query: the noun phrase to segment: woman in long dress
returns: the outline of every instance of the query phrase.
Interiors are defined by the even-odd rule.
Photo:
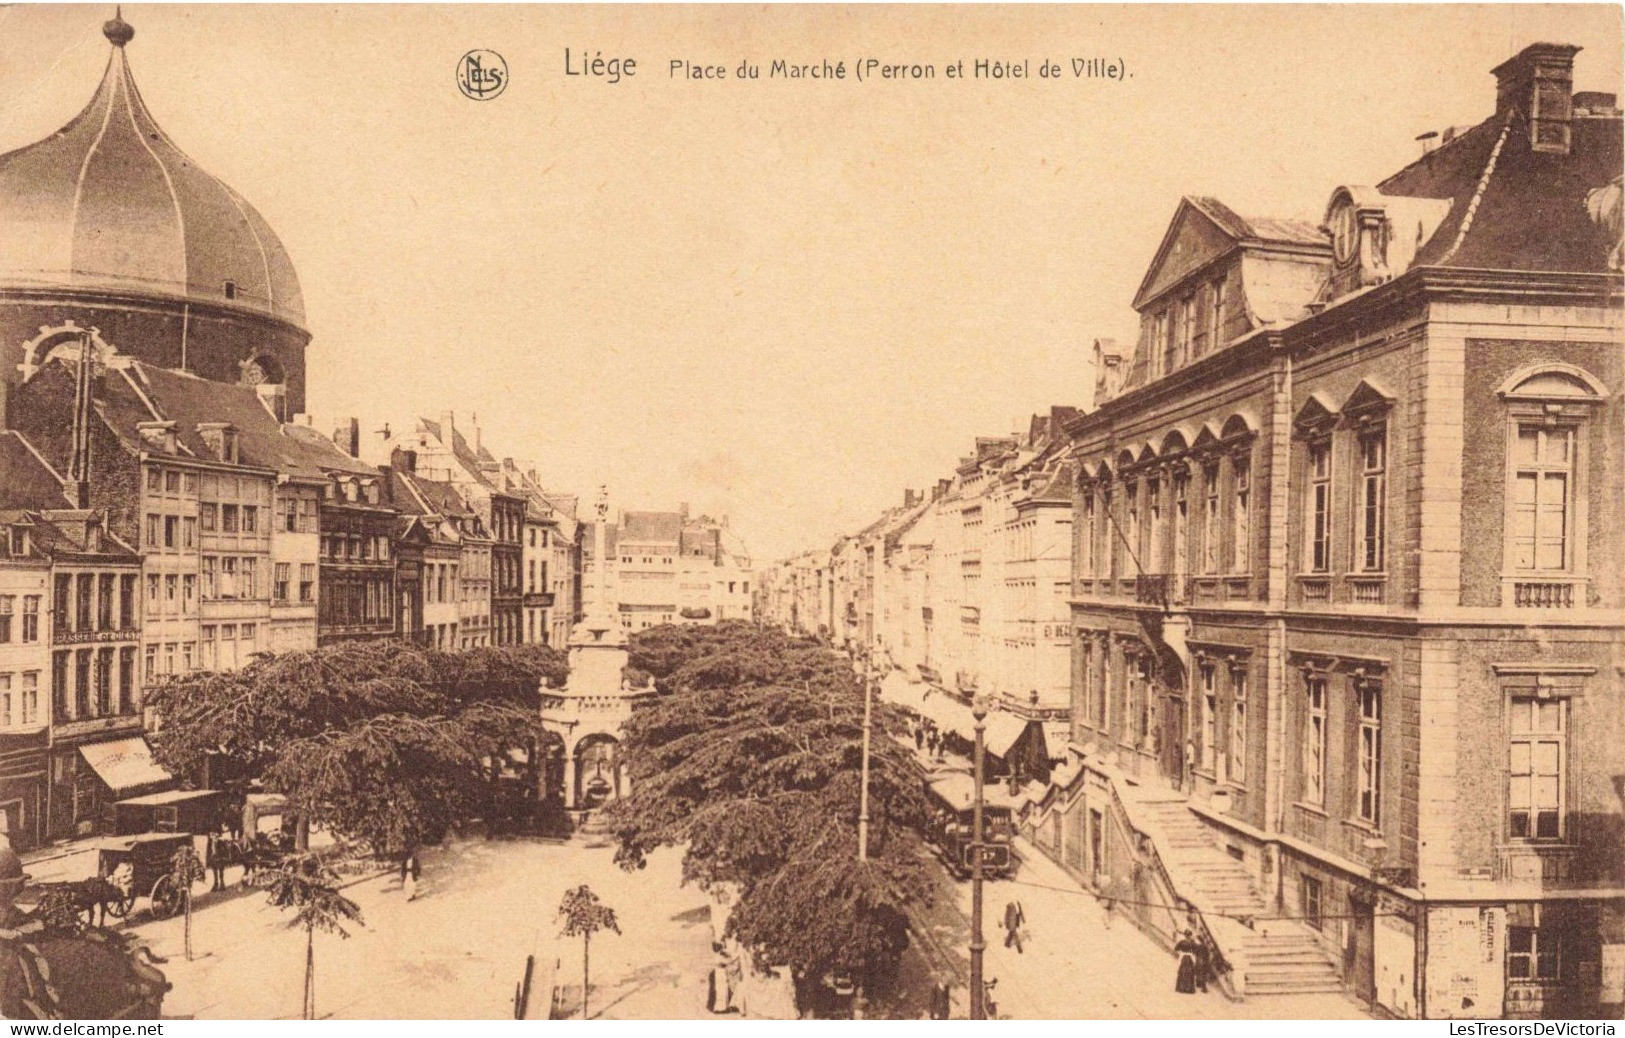
[[[1183,937],[1174,947],[1174,951],[1178,957],[1178,969],[1175,989],[1177,993],[1193,994],[1196,989],[1196,960],[1199,947],[1193,938],[1192,931],[1186,930]]]

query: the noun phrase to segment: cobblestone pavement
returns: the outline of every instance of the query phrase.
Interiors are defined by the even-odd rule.
[[[393,873],[365,878],[345,890],[362,908],[365,922],[349,939],[316,935],[316,1010],[324,1019],[511,1019],[513,996],[528,954],[536,954],[542,977],[555,962],[566,1012],[580,1011],[581,941],[557,938],[556,910],[564,890],[586,882],[618,915],[622,934],[601,934],[591,942],[592,1017],[637,1019],[710,1018],[705,1008],[707,974],[712,964],[710,907],[702,891],[679,886],[679,853],[665,849],[651,856],[646,869],[628,874],[612,863],[612,848],[585,843],[465,840],[425,853],[418,900],[408,904]],[[206,893],[200,885],[194,919],[195,961],[184,960],[181,918],[153,922],[138,911],[132,929],[170,960],[164,968],[175,987],[165,1003],[166,1015],[206,1018],[275,1019],[299,1015],[303,979],[304,933],[288,929],[285,915],[268,907],[259,890]]]

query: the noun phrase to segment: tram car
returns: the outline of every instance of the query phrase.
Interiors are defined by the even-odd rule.
[[[935,772],[925,778],[924,790],[933,813],[928,835],[951,873],[959,879],[970,878],[973,866],[972,848],[974,783],[971,774],[959,771]],[[1001,788],[996,784],[984,783],[982,858],[984,878],[1007,878],[1014,873],[1015,862],[1011,846],[1013,834],[1012,810]]]

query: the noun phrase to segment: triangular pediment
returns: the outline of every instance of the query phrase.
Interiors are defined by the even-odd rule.
[[[1301,429],[1313,429],[1327,426],[1337,420],[1338,412],[1334,404],[1323,392],[1311,392],[1294,417],[1294,424]]]
[[[1394,396],[1381,385],[1368,380],[1362,380],[1355,388],[1343,405],[1342,411],[1346,414],[1353,414],[1390,408],[1394,401]]]
[[[1237,229],[1224,227],[1218,215],[1234,216],[1210,200],[1205,207],[1188,197],[1181,200],[1136,294],[1133,305],[1136,310],[1199,268],[1235,248],[1245,237]],[[1212,206],[1222,210],[1222,215],[1209,210]]]

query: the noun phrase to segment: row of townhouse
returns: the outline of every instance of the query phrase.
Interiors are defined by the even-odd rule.
[[[911,497],[866,531],[778,566],[762,584],[763,613],[776,622],[889,657],[939,683],[1008,701],[1021,687],[1008,654],[998,675],[990,623],[1020,615],[1025,563],[1017,499],[992,488],[1028,454],[1053,457],[1069,527],[1063,610],[1033,620],[1061,624],[1070,732],[1047,747],[1058,760],[1049,788],[1022,812],[1033,843],[1081,881],[1117,898],[1138,926],[1171,942],[1188,925],[1202,928],[1229,967],[1223,984],[1244,997],[1344,989],[1381,1013],[1401,1017],[1618,1017],[1625,1003],[1625,503],[1625,300],[1621,114],[1615,95],[1573,90],[1575,46],[1536,43],[1497,67],[1494,113],[1475,126],[1447,129],[1421,158],[1374,186],[1337,186],[1320,222],[1242,216],[1212,197],[1181,200],[1133,299],[1141,334],[1131,351],[1095,342],[1095,408],[1056,417],[1050,439],[986,440],[923,504]]]
[[[0,611],[0,736],[16,745],[0,751],[0,810],[14,845],[23,847],[101,827],[113,801],[172,785],[144,742],[143,688],[175,674],[238,669],[259,653],[295,651],[348,641],[406,638],[448,649],[549,641],[559,635],[556,592],[539,599],[543,614],[527,629],[519,620],[520,550],[527,534],[545,544],[567,541],[549,561],[567,573],[574,566],[573,542],[557,536],[561,521],[572,523],[527,475],[504,484],[489,481],[482,499],[467,485],[417,470],[414,451],[395,447],[390,466],[362,462],[357,422],[329,438],[304,421],[281,422],[274,395],[261,388],[220,383],[130,359],[88,331],[58,346],[9,397],[5,437]],[[520,488],[554,510],[528,520]]]
[[[803,553],[763,573],[760,608],[763,621],[821,638],[872,661],[889,675],[886,692],[927,714],[942,729],[968,740],[974,729],[968,705],[979,697],[995,707],[990,752],[1000,759],[998,770],[1029,778],[1048,778],[1050,757],[1064,750],[1071,699],[1069,615],[1073,478],[1061,426],[1080,412],[1059,406],[1033,420],[1018,436],[978,438],[953,473],[925,492],[906,491],[901,502],[860,531],[838,540],[827,552]]]

